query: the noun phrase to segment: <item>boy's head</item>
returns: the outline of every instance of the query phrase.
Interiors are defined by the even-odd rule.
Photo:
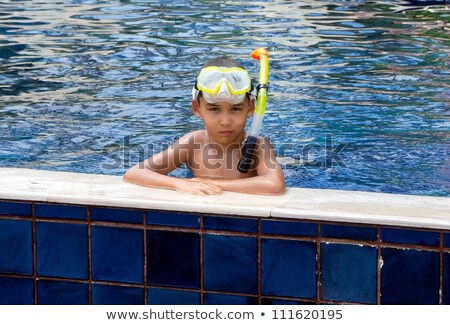
[[[250,76],[244,67],[236,61],[224,56],[209,60],[203,65],[196,79],[196,81],[192,91],[193,100],[198,100],[201,96],[209,103],[214,103],[222,101],[237,104],[243,101],[246,96],[250,98],[252,93],[253,87]]]

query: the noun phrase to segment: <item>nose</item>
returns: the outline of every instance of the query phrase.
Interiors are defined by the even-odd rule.
[[[231,125],[231,115],[227,113],[223,113],[222,115],[221,113],[220,124],[222,126],[227,126]]]

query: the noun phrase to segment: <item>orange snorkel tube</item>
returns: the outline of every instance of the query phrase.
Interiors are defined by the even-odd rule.
[[[268,54],[265,48],[258,48],[251,53],[251,57],[260,61],[259,83],[257,87],[257,102],[250,130],[242,148],[241,158],[237,168],[240,173],[247,173],[253,162],[253,156],[261,126],[264,117],[266,105],[268,88],[268,71],[269,67],[268,60]]]

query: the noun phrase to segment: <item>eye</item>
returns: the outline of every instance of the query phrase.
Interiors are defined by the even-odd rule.
[[[232,109],[234,111],[240,111],[244,108],[241,106],[233,106]]]
[[[216,112],[220,111],[220,108],[217,106],[209,106],[208,109],[209,111]]]

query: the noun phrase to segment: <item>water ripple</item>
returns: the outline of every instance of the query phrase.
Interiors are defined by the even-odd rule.
[[[450,125],[450,10],[448,6],[411,7],[404,1],[340,1],[336,0],[304,1],[228,1],[84,0],[18,0],[0,2],[0,165],[115,174],[121,174],[125,168],[188,131],[202,127],[190,112],[190,90],[197,71],[206,59],[223,54],[237,58],[256,76],[259,65],[247,55],[256,47],[267,47],[271,55],[270,94],[263,133],[272,139],[283,163],[289,186],[348,189],[448,196],[450,185],[449,133]],[[339,153],[340,164],[330,166],[327,158],[330,148],[344,147]]]

